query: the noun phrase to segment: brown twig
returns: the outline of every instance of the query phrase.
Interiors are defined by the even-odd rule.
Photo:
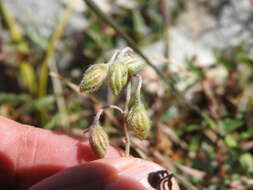
[[[209,108],[211,115],[215,120],[218,124],[220,120],[219,109],[220,109],[219,106],[218,102],[213,91],[214,87],[211,80],[208,76],[204,70],[203,68],[204,78],[201,82],[201,85],[203,89],[203,91],[207,97],[209,101]]]
[[[75,84],[65,79],[61,76],[58,74],[54,73],[50,73],[50,76],[59,78],[62,81],[67,84],[67,86],[77,93],[78,94],[83,97],[91,100],[94,104],[98,104],[99,106],[100,107],[104,107],[102,106],[106,103],[104,103],[98,100],[98,99],[91,95],[85,94],[87,93],[80,92],[79,86],[78,86]],[[113,123],[114,124],[119,127],[121,126],[121,125],[117,119],[111,114],[112,113],[106,110],[105,113],[108,117]]]

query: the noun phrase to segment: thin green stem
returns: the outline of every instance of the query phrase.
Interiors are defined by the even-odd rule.
[[[110,64],[116,61],[116,60],[120,54],[120,50],[116,50],[113,55],[109,61],[109,65]]]
[[[127,158],[130,154],[130,149],[131,143],[129,133],[127,128],[127,124],[125,120],[123,126],[124,127],[125,139],[126,146],[125,149],[125,155]]]
[[[113,109],[117,110],[122,114],[124,114],[124,111],[119,107],[115,105],[109,105],[102,108],[106,109],[110,108],[108,109]]]
[[[54,57],[54,52],[55,48],[61,37],[63,33],[65,27],[68,22],[74,8],[77,4],[77,2],[73,1],[74,2],[70,2],[64,12],[63,18],[61,19],[52,35],[51,39],[47,48],[45,58],[42,64],[39,77],[39,87],[38,96],[41,97],[45,96],[47,87],[48,79],[48,66],[50,63],[51,58]]]
[[[115,105],[109,105],[102,107],[97,113],[94,120],[93,124],[98,124],[101,116],[105,110],[110,109],[114,109],[118,111],[123,115],[124,115],[124,111],[119,107]]]
[[[100,109],[97,113],[94,120],[93,125],[93,126],[100,123],[99,122],[101,116],[104,111],[104,109]]]
[[[129,104],[131,96],[131,80],[130,80],[127,85],[126,100],[125,109],[124,110],[126,114],[128,111]]]
[[[127,85],[126,100],[126,102],[124,112],[124,116],[123,120],[124,118],[123,125],[124,129],[125,141],[125,156],[129,156],[130,152],[131,141],[130,138],[129,133],[127,127],[127,119],[126,119],[129,109],[128,111],[129,107],[129,104],[131,96],[131,80],[130,80]]]
[[[142,79],[141,75],[137,74],[136,75],[137,79],[138,77],[138,85],[136,90],[137,100],[138,101],[140,102],[141,89],[142,85]]]
[[[95,115],[94,121],[92,126],[96,126],[94,125],[99,124],[99,121],[101,116],[106,109],[114,109],[120,112],[123,116],[124,124],[123,124],[125,136],[126,144],[126,148],[125,155],[128,156],[129,156],[130,148],[130,139],[129,134],[127,129],[126,116],[126,112],[124,111],[119,107],[115,105],[108,105],[106,106],[105,106],[97,112],[96,117]]]
[[[180,100],[181,100],[181,102],[185,104],[190,108],[197,112],[199,115],[203,117],[203,114],[199,108],[191,103],[187,102],[180,92],[177,89],[174,84],[177,82],[172,78],[167,76],[166,76],[150,61],[148,57],[144,55],[137,45],[113,20],[109,17],[91,0],[84,0],[84,1],[89,8],[94,11],[96,15],[109,25],[126,41],[130,47],[142,57],[150,67],[152,67],[157,74],[171,91],[172,94]]]
[[[174,86],[174,82],[176,82],[168,78],[151,62],[147,56],[143,54],[141,50],[137,47],[137,45],[115,22],[110,18],[91,0],[84,0],[84,1],[90,9],[94,11],[101,19],[109,25],[127,42],[129,46],[143,58],[149,66],[153,68],[160,78],[174,91],[176,91],[176,89]]]

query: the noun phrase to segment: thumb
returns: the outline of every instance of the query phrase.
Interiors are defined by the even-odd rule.
[[[69,189],[76,190],[91,190],[89,189],[98,190],[150,190],[154,189],[149,185],[148,179],[148,175],[152,172],[163,170],[160,166],[154,163],[140,159],[136,158],[128,157],[123,158],[110,158],[93,161],[85,165],[81,165],[66,169],[65,170],[45,179],[32,187],[28,190],[65,190]],[[173,177],[171,180],[171,188],[169,187],[166,189],[175,190],[179,190],[178,184]]]
[[[60,171],[66,168],[81,164],[97,159],[95,155],[91,149],[87,140],[82,138],[51,131],[41,129],[26,125],[24,125],[0,116],[0,189],[26,189],[39,181]],[[109,147],[107,157],[118,157],[121,155],[121,151],[113,147]]]

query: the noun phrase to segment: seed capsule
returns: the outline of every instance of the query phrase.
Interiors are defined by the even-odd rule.
[[[119,59],[120,60],[117,60],[110,65],[109,72],[109,83],[112,90],[115,95],[118,95],[122,89],[126,84],[128,79],[128,69],[125,63],[123,62]]]
[[[104,158],[106,154],[108,146],[109,146],[109,141],[107,133],[104,130],[99,124],[95,124],[97,125],[92,126],[90,130],[89,142],[91,147],[93,151],[99,159],[100,158]]]
[[[134,51],[130,49],[126,52],[125,51],[125,55],[121,57],[121,60],[126,63],[127,67],[128,67],[128,71],[130,74],[134,74],[140,71],[145,65],[145,64],[136,53],[132,52]]]
[[[143,139],[147,137],[150,129],[150,121],[146,111],[142,103],[140,102],[139,102],[133,106],[132,107],[129,112],[127,116],[127,122],[129,127],[133,130],[135,134],[138,138]]]
[[[83,92],[90,93],[95,91],[102,85],[105,80],[107,76],[108,70],[108,65],[106,64],[96,64],[92,66],[85,71],[83,78],[80,84],[80,91]]]

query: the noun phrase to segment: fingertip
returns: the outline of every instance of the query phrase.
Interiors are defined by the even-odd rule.
[[[65,188],[72,189],[79,189],[86,190],[90,189],[97,190],[103,190],[107,183],[114,179],[116,175],[117,174],[115,169],[109,165],[101,163],[97,163],[91,162],[90,163],[81,165],[66,169],[63,171],[56,174],[55,175],[43,180],[37,184],[31,187],[29,190],[61,190]]]
[[[128,177],[119,177],[119,178],[111,183],[109,183],[109,184],[105,186],[104,190],[147,190],[147,188],[146,188],[140,183],[134,179],[134,180]]]
[[[110,158],[93,161],[85,165],[77,166],[66,170],[46,179],[32,187],[32,188],[28,190],[40,190],[44,189],[51,190],[59,190],[64,188],[62,187],[69,187],[69,188],[86,190],[90,189],[97,190],[151,190],[153,189],[148,182],[147,178],[149,173],[162,169],[160,166],[154,163],[140,159],[129,157],[125,157],[123,158]]]
[[[26,125],[21,124],[6,118],[0,116],[0,174],[1,179],[7,179],[5,180],[0,180],[0,189],[8,184],[14,184],[24,189],[47,177],[52,175],[66,168],[91,161],[97,159],[90,147],[89,142],[83,138],[65,134],[60,132],[50,131]],[[120,149],[109,146],[106,157],[117,157],[122,156],[122,152]]]
[[[153,190],[148,181],[148,177],[149,173],[157,171],[164,169],[163,168],[157,164],[154,163],[149,161],[137,158],[131,157],[126,157],[118,159],[114,158],[112,162],[113,162],[114,167],[117,168],[118,174],[118,180],[113,183],[109,185],[107,190],[114,190],[118,189],[123,190]]]

